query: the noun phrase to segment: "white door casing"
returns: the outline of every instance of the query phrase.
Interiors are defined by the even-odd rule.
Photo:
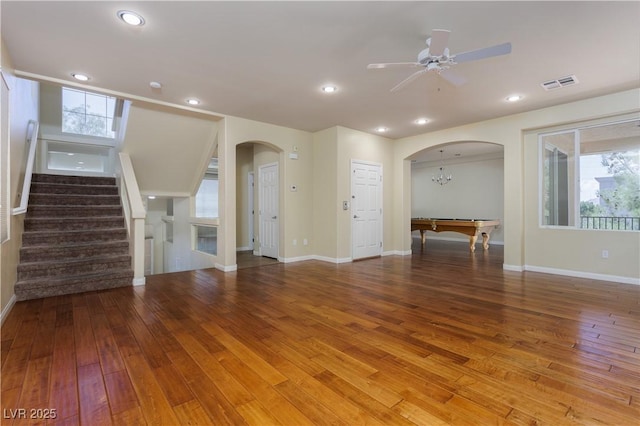
[[[352,198],[351,202],[352,230],[352,259],[358,259],[382,255],[382,213],[382,165],[355,160],[351,160],[351,180]]]
[[[279,253],[279,188],[278,163],[272,163],[259,167],[259,231],[260,255],[267,257],[278,258]]]
[[[248,176],[248,219],[248,240],[249,245],[248,246],[250,250],[254,250],[254,173],[249,171]]]

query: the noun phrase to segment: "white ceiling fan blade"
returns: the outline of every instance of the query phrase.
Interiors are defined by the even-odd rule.
[[[421,66],[419,63],[415,62],[401,62],[397,63],[377,63],[369,64],[366,69],[381,69],[388,68],[401,67],[405,68],[410,67],[417,67]]]
[[[440,76],[450,83],[455,86],[460,86],[466,83],[467,79],[461,75],[454,71],[450,69],[445,69],[439,73]]]
[[[432,31],[431,40],[429,47],[429,54],[432,56],[442,56],[446,47],[447,49],[450,32],[449,30],[442,30],[436,29]]]
[[[416,72],[412,74],[408,77],[402,81],[390,90],[390,92],[395,92],[401,89],[412,82],[414,80],[422,74],[426,72],[426,68],[424,69]]]
[[[455,55],[451,58],[454,62],[459,63],[483,59],[495,56],[503,55],[511,53],[511,43],[506,42],[502,44],[490,47],[470,51]]]

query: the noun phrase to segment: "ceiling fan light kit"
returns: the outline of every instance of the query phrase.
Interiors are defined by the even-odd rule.
[[[435,72],[454,86],[460,86],[466,82],[466,78],[456,73],[449,68],[460,63],[473,61],[511,53],[511,43],[505,43],[494,46],[483,48],[461,53],[456,55],[451,55],[448,46],[448,42],[450,34],[449,30],[436,29],[432,31],[431,37],[426,40],[427,48],[421,51],[417,57],[417,62],[379,63],[368,64],[368,69],[381,69],[394,67],[417,68],[423,68],[410,75],[391,89],[391,93],[401,89],[412,82],[422,74],[430,72]]]

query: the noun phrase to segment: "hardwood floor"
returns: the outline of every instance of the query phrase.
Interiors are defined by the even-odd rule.
[[[56,417],[45,424],[125,425],[134,424],[272,424],[399,425],[483,424],[587,424],[634,425],[640,418],[640,286],[540,274],[503,271],[501,246],[469,253],[466,243],[428,241],[424,252],[416,245],[414,256],[393,256],[337,265],[315,261],[247,268],[233,273],[205,270],[151,276],[143,287],[117,289],[16,303],[2,328],[2,424],[28,424],[54,410]]]
[[[237,269],[242,269],[262,266],[274,264],[278,263],[277,259],[254,255],[252,251],[241,251],[237,253]]]

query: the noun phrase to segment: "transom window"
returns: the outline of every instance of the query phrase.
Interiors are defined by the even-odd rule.
[[[115,138],[115,133],[112,129],[116,98],[75,89],[66,88],[62,88],[62,131],[68,133],[109,138]]]

